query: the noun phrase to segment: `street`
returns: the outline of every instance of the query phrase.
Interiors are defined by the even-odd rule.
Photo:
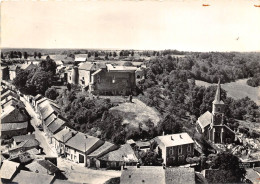
[[[29,103],[22,97],[20,99],[24,104],[26,108],[26,109],[32,118],[31,121],[31,123],[35,130],[35,135],[36,139],[40,142],[40,146],[42,147],[45,154],[49,157],[58,157],[57,153],[53,147],[49,144],[46,136],[44,135],[45,133],[39,130],[36,126],[37,124],[38,126],[41,122],[41,120],[37,118],[37,114],[36,113]]]

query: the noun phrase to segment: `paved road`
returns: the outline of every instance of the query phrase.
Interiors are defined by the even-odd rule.
[[[58,156],[56,152],[50,144],[49,144],[44,132],[41,131],[35,126],[38,125],[41,123],[41,120],[37,118],[37,114],[36,113],[29,103],[22,97],[21,98],[21,102],[22,100],[25,105],[26,109],[32,118],[31,121],[31,123],[35,130],[35,134],[36,138],[40,143],[40,145],[43,149],[43,150],[46,155],[47,156],[52,157],[56,157]]]

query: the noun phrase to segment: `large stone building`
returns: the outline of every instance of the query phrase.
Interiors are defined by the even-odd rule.
[[[90,91],[90,92],[94,94],[105,95],[127,95],[131,94],[135,91],[136,85],[135,75],[136,67],[128,66],[115,66],[111,64],[107,64],[105,69],[102,69],[102,68],[91,74]]]
[[[186,158],[189,157],[193,157],[194,155],[194,142],[190,136],[186,133],[180,133],[178,134],[174,134],[161,136],[157,136],[154,140],[158,145],[157,150],[159,155],[161,154],[163,159],[163,163],[167,166],[171,166],[176,165],[183,164],[186,162]]]
[[[235,138],[235,134],[228,126],[224,124],[225,109],[225,105],[221,98],[221,89],[220,82],[219,80],[218,84],[215,98],[212,105],[212,113],[208,112],[208,111],[199,117],[196,127],[197,127],[198,132],[202,133],[207,139],[213,143],[218,143],[222,144],[227,143],[231,143],[233,142]]]

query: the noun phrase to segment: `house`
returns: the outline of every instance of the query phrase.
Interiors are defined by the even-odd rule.
[[[58,153],[58,154],[62,155],[60,154],[65,154],[65,143],[71,138],[77,134],[77,131],[73,130],[66,126],[62,129],[62,130],[53,135],[52,139],[52,143],[53,143]]]
[[[43,98],[45,98],[40,94],[39,94],[35,96],[32,101],[32,105],[35,109],[36,103],[37,101]]]
[[[1,79],[4,80],[9,80],[9,70],[8,66],[1,66]]]
[[[47,160],[36,160],[31,163],[27,165],[26,164],[26,168],[27,168],[31,171],[35,173],[45,174],[54,175],[54,174],[59,175],[61,171],[60,170],[60,169],[51,162]]]
[[[178,134],[173,134],[161,136],[157,136],[154,140],[158,145],[157,150],[159,155],[162,155],[163,161],[163,163],[167,166],[171,166],[176,165],[183,164],[186,162],[186,158],[189,157],[193,157],[194,155],[194,142],[190,136],[186,133],[180,133]]]
[[[225,109],[225,105],[221,98],[221,92],[220,79],[217,86],[217,89],[214,101],[212,103],[212,114],[208,112],[207,112],[201,116],[198,120],[196,125],[198,132],[203,133],[207,139],[213,143],[217,143],[222,144],[231,143],[234,141],[235,137],[235,133],[228,126],[224,124]],[[212,117],[211,118],[211,119],[208,118]]]
[[[27,61],[27,62],[21,65],[20,66],[21,69],[26,70],[30,70],[35,68],[38,67],[34,64],[33,63],[32,61],[30,62]]]
[[[26,140],[22,142],[16,146],[10,149],[9,150],[9,154],[15,154],[19,153],[24,152],[26,151],[34,148],[39,149],[39,145],[40,145],[39,141],[36,139],[29,139],[27,140]]]
[[[87,162],[87,155],[91,153],[101,146],[105,142],[95,137],[89,136],[80,132],[77,132],[75,136],[71,137],[65,144],[65,152],[66,156],[68,159],[86,166]]]
[[[119,146],[117,146],[112,143],[105,141],[106,142],[97,149],[91,153],[92,154],[87,155],[87,167],[95,167],[99,168],[100,166],[101,165],[97,165],[100,163],[98,159],[100,157],[101,157],[109,152],[113,151],[119,148],[117,147]]]
[[[86,87],[90,84],[91,78],[91,74],[92,74],[98,70],[103,68],[107,68],[106,67],[104,63],[96,62],[86,62],[82,64],[78,67],[78,82],[81,86]],[[72,77],[74,73],[73,72],[72,70]],[[75,73],[77,73],[76,70]]]
[[[97,159],[100,161],[95,164],[100,167],[98,168],[108,168],[119,169],[121,166],[126,165],[130,166],[131,165],[136,165],[138,162],[139,161],[135,154],[134,150],[132,148],[129,144],[123,144],[125,145],[121,145],[119,149],[112,151]]]
[[[62,59],[61,60],[64,66],[65,65],[73,64],[75,59],[71,57],[66,57]]]
[[[35,134],[26,134],[28,135],[24,135],[16,136],[12,137],[13,142],[12,143],[12,147],[14,147],[21,143],[22,142],[32,139],[35,139]]]
[[[129,95],[135,92],[136,86],[135,75],[136,67],[128,66],[115,66],[111,64],[107,64],[105,69],[100,69],[95,72],[91,74],[91,79],[90,86],[89,88],[91,93],[95,94],[104,95]]]
[[[135,145],[139,151],[140,150],[147,152],[146,151],[150,150],[151,143],[149,142],[151,141],[138,141],[134,143],[136,144]]]
[[[179,167],[169,168],[165,168],[161,166],[129,166],[123,168],[122,173],[120,179],[120,183],[123,184],[141,184],[145,183],[154,184],[195,184],[195,173],[193,168],[183,168]]]
[[[10,66],[9,67],[9,76],[11,81],[15,78],[17,73],[20,68],[20,67],[16,65],[12,65]]]
[[[2,109],[3,109],[8,106],[11,106],[9,105],[16,107],[16,106],[21,108],[25,108],[25,106],[21,101],[17,99],[12,96],[8,96],[8,97],[4,99],[1,101],[1,105]]]
[[[208,183],[227,183],[227,180],[229,180],[225,177],[228,177],[232,175],[232,173],[229,173],[233,171],[228,170],[211,169],[206,169],[202,171],[201,170],[201,174],[204,176]],[[224,177],[219,177],[222,176]]]
[[[1,131],[1,138],[9,138],[18,135],[22,135],[27,133],[28,123],[29,125],[30,121],[31,118],[28,113],[23,107],[19,107],[18,105],[14,106],[12,104],[8,104],[10,105],[6,106],[2,109],[1,118],[1,122],[2,126]]]
[[[86,62],[87,61],[87,57],[76,57],[75,60],[76,63]]]
[[[13,176],[18,172],[20,165],[19,163],[13,162],[8,160],[4,160],[0,170],[0,176],[2,180],[2,182],[6,182],[6,183],[11,180],[12,180]]]
[[[54,182],[55,178],[56,177],[51,175],[45,174],[37,173],[25,171],[24,170],[20,170],[20,172],[18,172],[12,180],[12,183],[23,184],[38,183],[40,183],[45,184],[43,183],[49,184]]]

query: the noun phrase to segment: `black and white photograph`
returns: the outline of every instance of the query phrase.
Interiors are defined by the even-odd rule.
[[[0,183],[9,184],[224,184],[260,183],[260,0],[64,0],[2,0],[0,6],[1,83],[0,164]]]

